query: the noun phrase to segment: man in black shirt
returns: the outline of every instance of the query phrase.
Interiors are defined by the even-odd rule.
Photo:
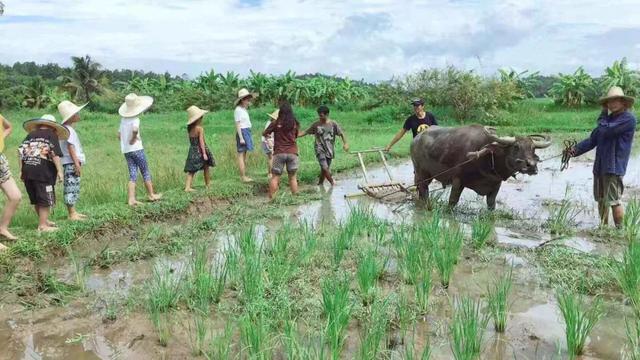
[[[414,138],[421,132],[427,129],[429,126],[438,125],[436,118],[433,114],[424,110],[424,101],[419,98],[412,100],[415,114],[407,118],[402,129],[398,132],[384,150],[388,151],[404,136],[407,131],[411,130]]]

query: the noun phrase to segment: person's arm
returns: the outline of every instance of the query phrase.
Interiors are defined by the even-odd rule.
[[[244,136],[243,138],[241,127],[239,122],[236,122],[236,130],[238,138],[239,138],[240,144],[244,145],[245,143]]]
[[[629,114],[619,121],[611,123],[602,123],[599,130],[601,135],[605,138],[611,138],[616,137],[626,132],[629,132],[634,130],[636,126],[636,119]]]
[[[134,145],[138,137],[139,130],[138,128],[134,128],[132,131],[130,141],[129,139],[129,144],[132,145]]]
[[[407,129],[403,128],[402,127],[387,146],[386,146],[385,150],[388,151],[404,136],[407,131]]]
[[[75,146],[72,144],[68,142],[67,144],[67,148],[70,156],[74,164],[75,168],[75,172],[76,176],[80,177],[81,175],[81,163],[79,159],[75,150]]]
[[[53,161],[57,170],[57,176],[58,182],[62,182],[63,180],[63,171],[61,163],[60,157],[56,155],[53,156]]]
[[[572,157],[576,157],[581,155],[591,150],[597,146],[597,136],[599,129],[597,128],[592,131],[592,132],[589,138],[582,141],[575,146],[569,151]]]
[[[0,118],[2,121],[4,136],[4,138],[7,138],[12,132],[12,126],[10,122],[5,118],[1,115],[0,114]]]
[[[207,161],[208,161],[208,157],[206,152],[204,136],[204,130],[201,128],[198,129],[198,134],[200,150],[204,160]]]
[[[347,141],[346,137],[342,129],[339,125],[338,123],[334,122],[335,129],[335,133],[341,138],[343,145],[343,150],[346,152],[350,151],[349,150],[349,145]]]
[[[270,134],[274,132],[275,128],[275,125],[276,121],[272,122],[271,122],[268,127],[264,130],[262,134],[265,138],[269,136]]]

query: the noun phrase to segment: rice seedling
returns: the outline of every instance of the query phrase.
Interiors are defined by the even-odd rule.
[[[411,341],[406,343],[403,353],[403,360],[412,360],[416,359],[425,360],[429,360],[431,357],[431,348],[428,342],[424,345],[422,352],[420,352],[419,357],[416,357],[416,353],[417,351],[415,345],[415,341]]]
[[[621,262],[615,262],[613,266],[615,277],[622,291],[629,299],[633,307],[637,317],[640,317],[640,242],[636,241],[631,241],[627,246]]]
[[[192,321],[189,325],[188,331],[190,337],[192,353],[195,357],[204,354],[205,350],[206,340],[209,329],[209,321],[206,313],[201,312],[203,311],[196,310],[192,317]]]
[[[247,353],[247,358],[259,360],[265,359],[270,359],[268,352],[267,343],[268,329],[262,316],[263,315],[255,315],[253,316],[246,314],[240,319],[240,334],[243,352]]]
[[[176,307],[180,296],[180,279],[169,266],[164,266],[160,264],[155,264],[153,271],[153,276],[146,288],[147,296],[147,307],[150,317],[158,336],[160,345],[166,346],[171,333],[170,325],[171,321],[170,310]]]
[[[413,318],[412,312],[410,311],[409,302],[406,295],[402,291],[398,298],[396,309],[398,327],[400,331],[401,338],[404,340],[406,336],[409,326]]]
[[[433,260],[440,276],[441,285],[446,289],[449,285],[451,276],[452,275],[460,253],[461,252],[463,239],[462,234],[458,228],[454,228],[451,226],[443,227],[442,235],[440,239],[433,248]]]
[[[358,236],[362,235],[365,231],[372,228],[378,224],[378,220],[373,213],[370,207],[358,204],[358,205],[350,207],[350,211],[345,224],[347,228],[352,229],[354,236]]]
[[[225,246],[223,251],[224,265],[226,273],[226,281],[228,285],[232,288],[236,288],[239,281],[240,265],[240,257],[238,249],[232,245],[229,244]]]
[[[565,323],[565,334],[568,351],[571,359],[583,354],[584,346],[591,331],[596,324],[604,314],[601,298],[596,297],[590,307],[587,306],[582,296],[570,292],[565,290],[558,290],[556,294],[556,298]]]
[[[209,246],[207,241],[195,241],[192,248],[192,255],[190,259],[189,294],[189,304],[192,309],[198,309],[203,312],[208,313],[210,304],[214,303],[218,303],[225,287],[227,272],[226,262],[219,258],[212,260],[209,259]]]
[[[489,318],[486,314],[482,314],[480,302],[466,297],[464,297],[457,300],[454,305],[454,312],[452,322],[450,326],[451,340],[451,349],[456,360],[465,360],[478,359],[481,353],[484,334]]]
[[[393,236],[393,241],[399,268],[403,279],[408,284],[416,284],[425,265],[428,251],[425,249],[424,244],[420,237],[406,234],[405,229],[402,228],[398,231],[394,231]]]
[[[431,288],[432,287],[431,264],[429,260],[424,267],[415,285],[415,299],[419,314],[423,315],[427,313],[428,310]]]
[[[257,256],[244,259],[240,270],[241,284],[242,299],[245,305],[250,304],[261,298],[264,292],[264,272],[261,255],[257,255]]]
[[[172,318],[170,312],[160,313],[162,312],[152,312],[150,316],[153,325],[155,330],[158,337],[158,342],[160,346],[166,347],[171,336],[171,326]]]
[[[68,252],[73,267],[74,275],[74,284],[83,294],[86,290],[86,279],[88,275],[89,271],[89,267],[87,262],[83,261],[76,252],[72,251],[68,246],[67,249],[67,254]]]
[[[338,234],[333,238],[332,243],[334,267],[338,267],[344,257],[345,253],[351,246],[354,237],[354,233],[355,229],[351,226],[346,225],[338,227]]]
[[[551,234],[558,235],[567,235],[572,233],[576,217],[580,214],[581,210],[575,207],[570,200],[565,198],[559,204],[552,207],[548,218],[546,224]]]
[[[291,243],[293,231],[289,225],[286,225],[277,232],[269,244],[268,251],[269,256],[266,260],[265,267],[270,280],[277,286],[287,283],[295,270],[295,264],[289,258],[291,251]]]
[[[220,333],[212,337],[210,341],[208,351],[203,355],[209,360],[224,360],[231,359],[232,342],[233,330],[232,332],[231,322],[227,322],[223,331]]]
[[[327,340],[329,343],[332,359],[339,359],[344,344],[345,336],[345,332],[351,315],[352,309],[349,298],[349,284],[347,280],[330,279],[322,282],[322,295],[324,315],[327,317]]]
[[[640,241],[640,202],[636,199],[632,199],[627,205],[625,209],[625,215],[623,219],[623,227],[625,236],[629,242]]]
[[[640,360],[640,318],[636,318],[634,321],[633,319],[631,325],[628,319],[625,319],[626,331],[626,335],[628,342],[627,349],[625,354],[625,358],[631,360]]]
[[[302,249],[299,256],[300,263],[304,264],[308,264],[313,255],[317,248],[318,244],[318,239],[317,230],[311,225],[305,222],[301,226],[303,236],[303,240]]]
[[[371,359],[376,359],[381,351],[382,340],[386,335],[389,323],[388,311],[389,305],[389,299],[375,301],[371,306],[369,315],[361,335],[361,343],[358,354],[360,359],[366,360]]]
[[[488,287],[487,292],[487,299],[489,310],[493,319],[495,331],[502,334],[506,328],[507,319],[510,305],[508,299],[512,284],[512,269],[510,269],[508,273],[500,279],[498,279],[496,283]]]
[[[485,218],[481,217],[474,220],[472,224],[472,229],[471,238],[474,249],[480,249],[484,248],[486,244],[490,237],[492,230],[492,223]]]
[[[360,256],[357,266],[356,275],[357,282],[359,286],[361,297],[364,305],[371,304],[375,298],[377,290],[377,281],[381,274],[384,268],[384,264],[380,263],[378,259],[380,254],[374,249],[370,249]]]

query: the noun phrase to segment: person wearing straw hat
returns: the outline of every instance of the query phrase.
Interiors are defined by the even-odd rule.
[[[38,230],[42,232],[49,232],[58,230],[55,224],[49,220],[50,210],[55,204],[55,188],[56,180],[61,183],[63,179],[63,172],[60,159],[61,154],[60,139],[65,140],[69,139],[69,129],[57,123],[54,115],[46,114],[41,117],[24,122],[23,126],[28,134],[19,148],[21,178],[23,182],[31,203],[34,207],[39,219]]]
[[[258,94],[249,92],[246,88],[242,88],[238,92],[235,102],[234,118],[236,126],[236,134],[237,156],[238,163],[241,180],[244,182],[254,181],[246,175],[246,165],[247,153],[254,149],[251,130],[252,126],[249,115],[247,110],[250,105],[252,100],[258,96]]]
[[[141,204],[136,198],[136,186],[138,171],[142,174],[149,201],[153,202],[161,199],[162,195],[155,193],[152,181],[151,174],[149,169],[140,134],[140,121],[139,116],[151,107],[153,103],[153,98],[149,96],[140,96],[132,93],[125,96],[125,101],[119,109],[119,115],[122,116],[119,131],[119,135],[121,151],[126,159],[129,173],[128,194],[128,205],[135,206]]]
[[[261,139],[261,143],[263,152],[267,157],[268,163],[267,175],[269,178],[272,176],[271,169],[273,165],[273,157],[274,137],[273,133],[266,136],[262,135]],[[266,130],[271,124],[273,122],[278,119],[279,110],[277,109],[268,115],[269,119],[266,123],[264,130]]]
[[[0,219],[0,236],[8,240],[16,240],[17,238],[10,232],[8,228],[20,202],[22,197],[21,193],[15,181],[12,176],[7,158],[4,154],[5,144],[5,139],[11,134],[13,129],[10,122],[0,114],[0,121],[2,124],[2,128],[0,132],[0,187],[5,195],[6,196],[6,200],[2,215]],[[0,251],[7,250],[6,246],[0,242]]]
[[[202,125],[204,117],[209,111],[203,110],[194,105],[187,109],[188,120],[187,121],[187,128],[190,145],[188,155],[185,164],[184,170],[187,174],[186,178],[185,191],[190,192],[195,191],[192,187],[193,178],[198,171],[203,170],[206,189],[210,188],[210,167],[215,167],[215,160],[205,141],[204,129]]]
[[[58,110],[61,116],[61,124],[66,127],[69,132],[69,139],[60,141],[62,156],[61,161],[64,174],[64,184],[63,199],[68,211],[68,219],[74,221],[80,221],[86,219],[86,216],[78,212],[75,207],[79,199],[80,193],[81,178],[82,166],[84,166],[86,159],[81,142],[75,128],[76,124],[81,120],[79,113],[87,104],[78,106],[68,100],[64,100],[58,106]]]
[[[598,204],[601,225],[607,225],[609,218],[609,209],[610,207],[616,227],[621,227],[624,216],[624,210],[622,206],[621,199],[624,189],[623,180],[629,160],[637,121],[630,109],[634,102],[633,98],[625,95],[620,87],[614,86],[609,90],[607,95],[599,100],[603,110],[598,119],[598,125],[591,133],[590,137],[579,143],[569,151],[572,156],[579,156],[595,148],[596,154],[593,170],[594,180],[594,197]]]

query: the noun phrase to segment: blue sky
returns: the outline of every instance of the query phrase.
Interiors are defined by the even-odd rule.
[[[320,0],[189,0],[171,1],[157,0],[115,1],[93,0],[4,0],[6,13],[0,19],[0,62],[30,61],[69,64],[69,56],[89,54],[108,68],[134,68],[194,76],[212,68],[219,72],[230,70],[246,74],[250,69],[279,74],[290,69],[300,74],[318,72],[374,81],[387,79],[427,67],[458,66],[489,74],[502,67],[535,70],[548,74],[572,71],[581,64],[591,73],[598,74],[615,59],[627,57],[632,67],[640,68],[640,7],[637,2],[621,0],[612,5],[608,2],[587,0],[581,1],[488,1],[472,0],[442,1],[420,0],[413,1],[379,0],[346,1]]]

